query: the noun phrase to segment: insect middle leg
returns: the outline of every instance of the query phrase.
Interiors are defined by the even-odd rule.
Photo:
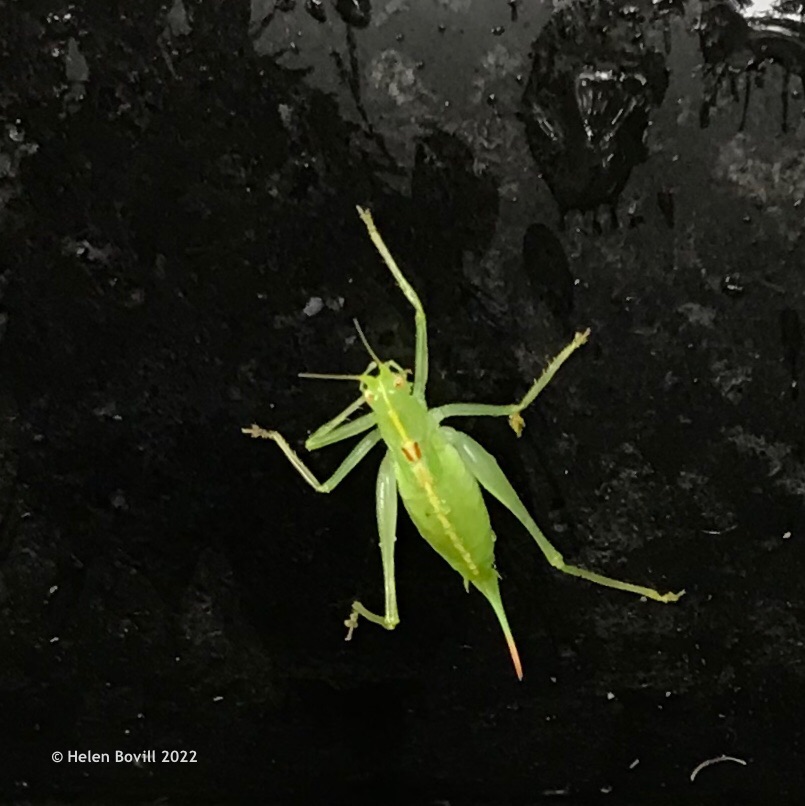
[[[375,615],[356,600],[353,604],[350,616],[343,624],[349,629],[345,640],[350,640],[358,622],[360,616],[389,630],[394,629],[399,622],[397,606],[394,564],[394,545],[396,538],[397,504],[397,485],[393,461],[390,453],[387,453],[381,464],[377,479],[376,494],[376,510],[384,579],[385,599],[385,616]]]
[[[329,493],[355,468],[381,438],[380,432],[376,429],[368,434],[356,445],[330,477],[323,482],[319,482],[313,473],[305,464],[282,435],[275,431],[266,430],[254,424],[248,428],[243,428],[242,432],[255,438],[269,439],[275,441],[286,457],[305,480],[315,491],[322,493]]]
[[[424,401],[428,372],[428,350],[426,317],[423,305],[416,292],[407,280],[388,249],[374,222],[370,211],[358,206],[357,211],[366,227],[372,241],[406,297],[415,310],[416,341],[413,392],[417,398]]]
[[[508,416],[510,425],[519,438],[526,423],[520,413],[531,404],[550,381],[559,369],[575,351],[587,341],[590,332],[588,328],[586,331],[576,333],[574,338],[548,365],[541,375],[532,385],[520,402],[506,405],[502,405],[467,403],[459,403],[449,404],[433,409],[431,413],[438,423],[449,417],[464,416]]]
[[[458,451],[467,467],[481,485],[511,511],[533,537],[548,561],[554,568],[568,574],[608,587],[632,593],[665,603],[677,601],[685,592],[660,594],[657,590],[618,580],[565,563],[561,554],[550,542],[537,525],[525,507],[493,456],[468,435],[445,426],[443,431],[448,439]]]

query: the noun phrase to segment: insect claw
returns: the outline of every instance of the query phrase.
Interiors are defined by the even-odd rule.
[[[686,592],[684,589],[676,593],[672,592],[661,594],[653,590],[652,595],[642,598],[650,598],[663,603],[673,603],[678,601]]]
[[[348,627],[348,633],[344,640],[346,641],[350,641],[352,637],[353,631],[357,628],[358,624],[359,615],[357,611],[353,610],[349,618],[344,621],[344,626]]]
[[[514,430],[518,438],[521,436],[526,424],[524,419],[519,412],[515,412],[514,414],[510,415],[508,419],[510,427]]]
[[[256,424],[253,424],[247,428],[242,428],[242,433],[250,436],[254,438],[273,439],[273,432],[267,430],[262,428]]]

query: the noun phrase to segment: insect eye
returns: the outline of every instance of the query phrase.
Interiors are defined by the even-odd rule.
[[[403,387],[405,383],[404,376],[398,375],[394,377],[393,385],[397,390]]]
[[[364,398],[368,404],[370,404],[374,401],[374,397],[373,393],[368,390],[364,390]]]

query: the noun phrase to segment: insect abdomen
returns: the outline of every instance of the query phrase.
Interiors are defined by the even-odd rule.
[[[473,581],[486,576],[492,568],[494,539],[488,514],[478,485],[454,449],[440,440],[433,440],[422,452],[422,458],[418,461],[398,464],[398,487],[406,509],[421,534],[442,557],[466,579]]]

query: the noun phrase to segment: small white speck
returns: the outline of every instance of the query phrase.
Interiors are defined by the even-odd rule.
[[[284,126],[289,127],[292,121],[292,111],[290,106],[286,104],[282,103],[278,105],[278,112],[282,122]]]
[[[791,531],[787,531],[782,535],[782,539],[786,540],[791,538],[792,534],[792,532]]]
[[[323,309],[324,305],[322,298],[318,297],[311,297],[307,304],[305,306],[303,310],[304,315],[308,317],[314,316],[320,312]]]
[[[640,762],[639,758],[635,758],[631,763],[629,766],[629,769],[634,769],[638,766]]]
[[[126,499],[124,493],[120,490],[116,490],[110,497],[110,502],[111,506],[115,509],[128,509]]]
[[[172,36],[182,36],[190,34],[192,31],[186,9],[182,0],[175,0],[166,18],[166,29]]]
[[[73,37],[68,40],[68,46],[65,63],[65,74],[68,81],[75,82],[86,82],[89,77],[89,70],[87,62],[80,50],[78,43]]]
[[[615,699],[615,694],[612,692],[607,692],[607,700],[611,701]]]
[[[224,699],[223,696],[219,695],[213,697],[213,702],[219,702],[223,700]]]

